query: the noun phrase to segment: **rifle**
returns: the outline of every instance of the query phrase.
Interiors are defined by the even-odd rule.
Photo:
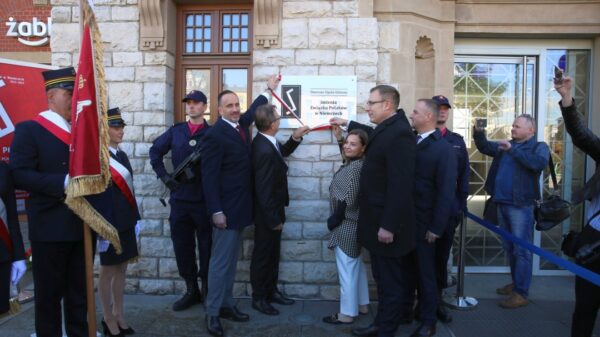
[[[197,146],[192,153],[185,158],[175,169],[171,175],[172,179],[174,179],[178,184],[176,185],[190,181],[195,178],[195,174],[192,169],[197,165],[201,157],[201,153],[199,145]],[[160,202],[166,207],[165,197],[161,197],[163,198],[159,198]],[[176,187],[171,190],[174,191],[178,188]],[[167,194],[169,191],[169,189],[167,189]]]

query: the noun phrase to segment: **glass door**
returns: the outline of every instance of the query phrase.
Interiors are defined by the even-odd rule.
[[[481,154],[477,150],[472,137],[472,126],[475,120],[482,118],[487,119],[487,138],[493,140],[510,139],[510,131],[513,120],[520,114],[530,114],[536,118],[536,84],[537,80],[536,57],[521,56],[515,57],[456,56],[454,67],[454,82],[453,125],[454,131],[463,135],[467,146],[471,168],[468,207],[469,211],[475,214],[483,214],[484,203],[488,196],[484,190],[484,184],[493,158]],[[500,237],[485,229],[471,220],[467,220],[466,239],[465,259],[468,272],[500,272],[507,271],[507,262],[501,243]]]

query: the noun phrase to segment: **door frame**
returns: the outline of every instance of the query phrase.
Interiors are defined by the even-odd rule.
[[[549,83],[545,80],[541,80],[543,71],[546,67],[546,52],[550,49],[576,49],[589,50],[591,54],[590,77],[590,93],[594,92],[595,85],[593,81],[594,57],[594,45],[592,40],[533,39],[527,39],[455,38],[454,57],[479,57],[483,60],[495,57],[521,57],[526,56],[537,57],[535,80],[536,98],[535,106],[536,130],[542,130],[547,114],[545,98]],[[533,275],[571,275],[568,270],[540,270],[540,257],[533,253]],[[465,272],[476,273],[505,273],[509,271],[508,267],[465,267]],[[590,161],[586,159],[586,179],[590,177],[593,172]],[[539,246],[541,239],[540,231],[534,231],[533,243]],[[592,106],[593,99],[589,99],[588,111],[593,111]],[[537,132],[538,141],[544,141],[543,134]],[[592,125],[593,114],[589,113],[588,125]],[[540,178],[540,188],[542,183],[542,178]]]

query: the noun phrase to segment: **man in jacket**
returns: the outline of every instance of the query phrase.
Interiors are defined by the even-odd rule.
[[[75,78],[75,70],[71,67],[62,69],[47,71],[43,73],[49,110],[42,112],[32,120],[20,123],[16,127],[10,153],[11,165],[16,188],[28,191],[30,195],[27,205],[28,224],[33,258],[32,264],[35,292],[35,330],[38,337],[62,337],[62,318],[61,301],[64,308],[66,331],[69,337],[83,337],[88,335],[83,230],[82,220],[70,210],[64,202],[66,186],[68,182],[71,106],[72,91]]]
[[[196,90],[191,90],[182,101],[186,104],[186,114],[190,119],[186,122],[176,123],[155,140],[149,151],[150,161],[153,169],[157,175],[171,191],[169,202],[171,207],[169,216],[170,232],[179,274],[184,279],[186,286],[186,293],[172,305],[174,311],[184,310],[197,303],[201,303],[207,292],[208,272],[211,244],[211,226],[207,212],[202,186],[200,163],[191,168],[194,175],[191,179],[177,181],[167,172],[162,158],[170,151],[173,167],[177,167],[189,156],[198,149],[210,127],[204,118],[204,113],[207,108],[207,98],[203,92]],[[198,286],[198,276],[202,281],[202,293]],[[196,257],[196,240],[198,248],[199,266]]]
[[[433,336],[436,331],[436,313],[439,303],[439,293],[436,278],[436,242],[447,229],[447,223],[453,203],[457,177],[456,156],[450,144],[443,138],[440,130],[436,128],[439,115],[439,108],[436,102],[430,99],[419,99],[410,115],[411,120],[417,134],[416,165],[415,174],[415,201],[417,228],[416,245],[416,269],[404,271],[418,277],[419,306],[420,312],[421,324],[410,337]],[[406,289],[406,296],[410,298],[416,288]],[[410,305],[406,310],[411,310]]]
[[[227,90],[218,94],[218,109],[220,117],[206,135],[202,147],[202,170],[203,188],[209,214],[213,223],[212,250],[209,264],[208,293],[206,300],[206,310],[207,330],[212,335],[221,337],[224,333],[219,317],[240,322],[248,321],[250,316],[239,311],[234,305],[232,292],[242,232],[244,228],[252,224],[252,170],[249,126],[254,122],[256,107],[268,103],[270,92],[259,95],[254,101],[246,113],[241,114],[239,100],[237,93]],[[278,86],[279,80],[273,75],[266,84],[272,91]]]
[[[548,164],[550,154],[548,146],[542,142],[538,143],[535,137],[535,120],[529,115],[520,115],[513,122],[511,132],[512,140],[487,141],[484,129],[475,127],[474,138],[477,148],[481,153],[494,158],[485,183],[485,189],[497,205],[498,225],[518,238],[531,243],[533,238],[535,201],[541,198],[539,186],[539,178],[542,171]],[[527,297],[532,275],[532,253],[528,250],[503,238],[503,247],[508,256],[512,282],[496,290],[498,294],[510,296],[498,304],[504,308],[516,308],[528,305]]]
[[[288,167],[283,159],[292,153],[300,143],[303,135],[310,131],[307,126],[297,128],[285,144],[280,144],[275,137],[278,131],[281,117],[276,111],[273,105],[268,104],[257,107],[255,124],[258,132],[252,143],[252,161],[254,184],[254,221],[255,225],[254,246],[250,268],[250,276],[252,287],[252,307],[258,311],[268,315],[276,315],[280,312],[269,303],[273,302],[284,305],[290,305],[294,303],[293,299],[286,298],[277,288],[280,252],[281,233],[285,222],[285,207],[289,205],[287,174]]]
[[[360,180],[358,239],[371,255],[371,264],[373,275],[376,281],[379,301],[378,311],[373,323],[367,327],[353,329],[353,334],[361,336],[375,335],[384,336],[393,336],[399,323],[403,318],[404,303],[408,300],[403,294],[411,285],[410,277],[403,271],[411,265],[409,253],[414,250],[416,243],[416,223],[413,196],[415,168],[415,138],[404,111],[398,108],[400,96],[396,89],[387,85],[380,85],[371,89],[368,101],[365,106],[371,122],[377,124],[375,128],[338,118],[333,118],[330,123],[342,126],[348,124],[348,129],[361,128],[370,134]]]

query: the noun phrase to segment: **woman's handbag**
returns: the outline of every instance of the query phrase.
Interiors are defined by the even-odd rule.
[[[538,201],[534,213],[536,221],[536,229],[540,231],[548,230],[554,227],[566,219],[570,217],[571,212],[570,208],[571,204],[557,195],[553,194],[543,201]],[[552,158],[550,154],[549,163],[549,167],[554,187],[558,186]]]

